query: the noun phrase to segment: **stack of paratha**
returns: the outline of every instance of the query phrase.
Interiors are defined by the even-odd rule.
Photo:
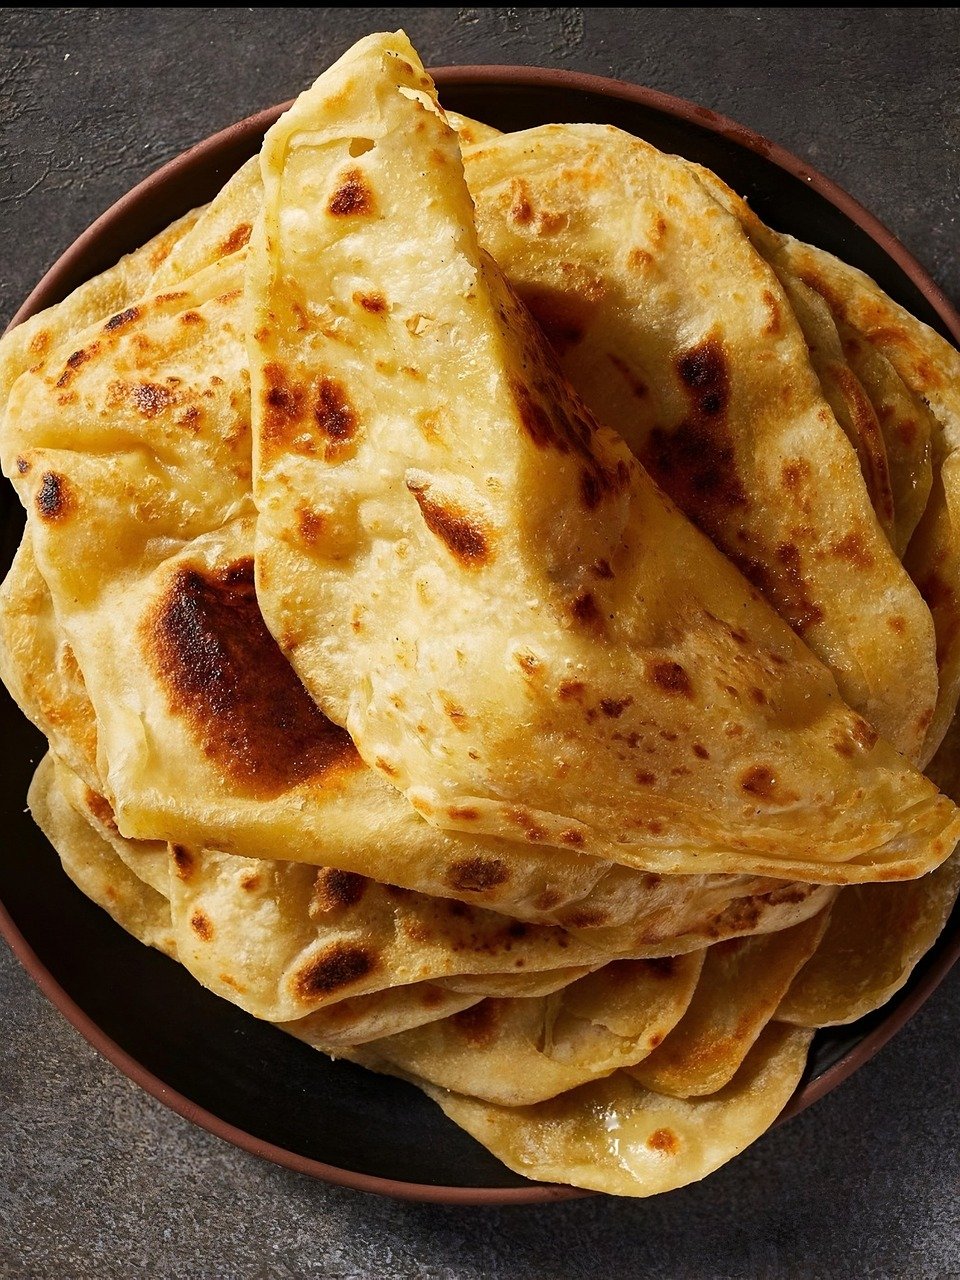
[[[797,1087],[814,1028],[858,1019],[899,989],[945,923],[960,883],[953,718],[960,689],[960,355],[848,266],[766,229],[716,176],[609,127],[554,125],[509,136],[444,114],[411,44],[400,33],[364,39],[302,95],[216,200],[2,340],[2,462],[28,513],[23,542],[0,597],[3,679],[51,745],[31,788],[30,807],[78,886],[142,941],[166,951],[211,990],[328,1052],[413,1080],[514,1170],[630,1196],[651,1194],[704,1176],[765,1131]]]

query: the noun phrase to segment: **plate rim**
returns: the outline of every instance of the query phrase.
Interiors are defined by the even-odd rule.
[[[47,969],[0,900],[0,933],[41,992],[94,1049],[142,1089],[186,1120],[253,1155],[328,1183],[403,1200],[460,1205],[528,1205],[563,1201],[600,1193],[573,1187],[531,1182],[527,1187],[455,1187],[411,1182],[355,1172],[306,1157],[246,1132],[174,1090],[114,1041],[68,994]],[[430,70],[440,88],[501,85],[560,88],[623,100],[717,134],[757,154],[813,188],[875,242],[919,290],[959,346],[960,313],[913,254],[876,216],[835,182],[785,148],[732,119],[689,100],[653,88],[618,79],[551,68],[506,64],[447,65]],[[212,133],[162,165],[123,194],[78,235],[42,276],[7,325],[5,333],[64,295],[61,285],[109,227],[173,176],[242,140],[264,132],[294,100],[259,111]],[[932,963],[881,1023],[813,1081],[802,1082],[775,1122],[779,1126],[825,1096],[877,1053],[922,1006],[960,957],[960,925],[944,943],[941,933]]]

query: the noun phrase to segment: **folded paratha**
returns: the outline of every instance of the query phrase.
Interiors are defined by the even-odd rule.
[[[618,1195],[641,1197],[657,1194],[699,1180],[735,1156],[768,1129],[791,1096],[802,1076],[812,1032],[773,1022],[765,1030],[730,1083],[709,1097],[680,1099],[647,1091],[624,1070],[533,1106],[505,1108],[422,1084],[449,1117],[474,1136],[514,1171],[533,1179],[566,1183]]]
[[[465,164],[482,240],[556,345],[564,371],[597,418],[617,429],[661,486],[736,564],[832,670],[846,700],[904,755],[917,759],[938,692],[934,637],[928,609],[886,539],[895,515],[885,445],[872,406],[846,363],[836,328],[820,296],[792,277],[779,278],[732,214],[720,206],[692,166],[614,128],[557,124],[502,136],[467,151]]]
[[[919,757],[922,766],[931,760],[951,723],[960,694],[960,557],[958,531],[960,504],[960,351],[888,297],[868,276],[824,251],[768,229],[740,198],[709,171],[695,166],[696,173],[715,197],[736,216],[755,246],[780,274],[787,273],[821,296],[838,328],[846,354],[872,399],[885,436],[894,488],[900,494],[899,519],[905,530],[895,543],[907,542],[904,564],[932,612],[937,643],[938,697]]]
[[[438,827],[581,850],[652,872],[743,871],[825,882],[912,877],[945,859],[959,830],[955,808],[840,700],[833,678],[801,641],[657,488],[618,438],[596,424],[571,391],[494,265],[478,248],[456,137],[436,112],[431,84],[404,39],[365,40],[321,78],[268,133],[261,156],[265,207],[251,239],[247,275],[257,503],[257,589],[265,620],[318,704],[350,733],[362,756]],[[697,395],[715,396],[693,363]]]

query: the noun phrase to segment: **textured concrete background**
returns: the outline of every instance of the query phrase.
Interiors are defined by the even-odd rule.
[[[578,1277],[887,1277],[960,1277],[960,973],[954,974],[892,1045],[841,1089],[702,1184],[644,1204],[596,1198],[550,1208],[486,1210],[404,1205],[327,1187],[254,1160],[192,1127],[149,1098],[98,1057],[43,999],[6,950],[0,946],[0,1276],[24,1280],[129,1277],[427,1277],[431,1280],[573,1280]],[[5,321],[49,263],[100,212],[137,180],[189,144],[237,118],[293,95],[360,34],[404,24],[428,63],[518,62],[612,74],[691,98],[763,132],[835,178],[899,234],[955,300],[960,300],[957,205],[960,188],[960,17],[946,9],[301,9],[4,9],[0,16],[0,321]]]

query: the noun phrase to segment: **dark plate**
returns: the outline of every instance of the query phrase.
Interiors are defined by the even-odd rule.
[[[582,1193],[528,1182],[507,1170],[411,1086],[330,1060],[204,990],[180,966],[131,939],[73,886],[24,809],[25,789],[45,742],[1,691],[0,734],[7,744],[0,790],[5,839],[0,881],[0,929],[47,996],[104,1055],[171,1108],[251,1152],[337,1183],[409,1198],[466,1203],[530,1203]],[[771,225],[830,250],[871,274],[890,295],[947,336],[960,340],[960,318],[903,246],[851,198],[786,152],[704,109],[652,91],[595,77],[521,68],[451,68],[437,73],[445,105],[508,130],[549,122],[588,121],[613,124],[716,170]],[[238,165],[258,150],[262,134],[282,109],[277,107],[214,136],[164,167],[118,202],[63,255],[20,310],[17,321],[56,301],[195,205],[211,199]],[[783,1115],[794,1115],[829,1090],[870,1057],[924,1001],[960,954],[960,911],[955,914],[904,990],[882,1010],[852,1026],[817,1033],[804,1081]],[[5,572],[19,541],[23,515],[10,487],[0,491],[0,569]]]

